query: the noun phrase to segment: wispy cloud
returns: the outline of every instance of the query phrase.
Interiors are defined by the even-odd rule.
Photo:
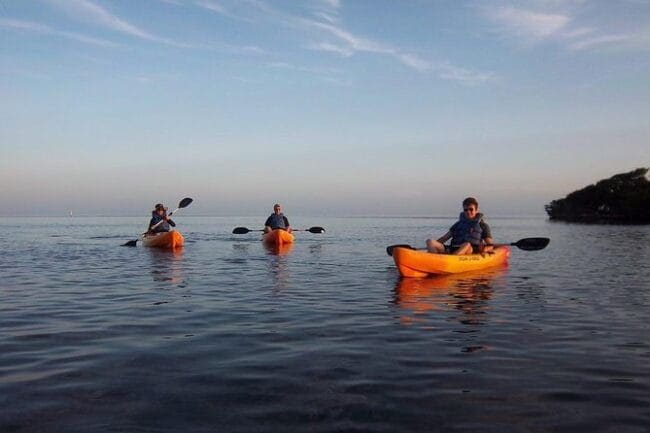
[[[650,32],[643,28],[635,30],[627,28],[612,32],[614,26],[608,25],[607,21],[610,11],[605,10],[599,11],[595,5],[590,9],[592,16],[589,25],[581,24],[586,19],[580,13],[587,3],[583,0],[530,0],[526,2],[517,2],[518,6],[513,6],[507,3],[501,2],[499,6],[487,7],[483,4],[479,9],[496,27],[502,34],[513,37],[516,41],[532,45],[550,42],[558,44],[569,50],[578,51],[605,47],[624,49],[650,49]],[[598,26],[594,25],[593,21],[602,23]]]
[[[349,57],[353,55],[354,51],[348,47],[342,46],[327,42],[322,42],[318,43],[307,44],[307,48],[312,50],[319,51],[330,52],[335,53],[344,57]]]
[[[434,63],[409,50],[367,37],[361,36],[352,32],[340,23],[339,13],[342,8],[342,2],[338,0],[313,0],[306,4],[306,12],[309,17],[287,13],[276,8],[264,0],[239,0],[248,7],[239,9],[239,15],[243,10],[245,15],[236,16],[214,0],[196,0],[196,5],[219,13],[248,21],[257,13],[256,20],[264,20],[269,21],[273,24],[302,32],[307,40],[302,46],[310,50],[326,52],[345,57],[351,57],[359,53],[367,53],[391,57],[407,67],[420,72],[436,72],[440,78],[459,81],[465,84],[472,82],[479,83],[493,79],[493,73],[473,72],[468,69],[453,65],[447,61]]]
[[[630,35],[605,35],[601,36],[598,36],[582,39],[578,41],[568,44],[569,49],[574,50],[581,50],[588,49],[593,47],[626,41],[630,39]]]
[[[453,64],[446,62],[432,64],[432,69],[438,72],[440,78],[459,82],[465,85],[471,86],[495,80],[497,78],[495,74],[491,72],[477,72],[453,65]]]
[[[200,7],[216,13],[225,15],[227,14],[227,10],[220,4],[212,0],[200,0],[195,3],[196,5]]]
[[[190,47],[190,45],[178,42],[155,35],[128,22],[113,14],[101,6],[94,3],[88,0],[46,0],[50,3],[69,14],[73,18],[83,23],[97,25],[104,28],[127,35],[152,42],[160,43],[178,47]]]
[[[303,19],[304,23],[315,28],[323,30],[338,39],[339,44],[334,44],[325,42],[311,45],[311,49],[334,52],[347,57],[359,52],[373,53],[391,56],[408,67],[421,72],[434,71],[442,79],[458,81],[464,84],[477,84],[486,82],[494,79],[494,73],[474,72],[468,69],[456,66],[447,61],[439,62],[431,62],[417,55],[396,47],[367,38],[359,37],[344,29],[332,24]]]
[[[571,19],[566,15],[558,13],[554,14],[537,12],[509,7],[500,7],[489,11],[489,17],[495,22],[504,26],[509,31],[525,38],[530,38],[535,40],[539,40],[554,36],[566,28]]]
[[[108,47],[117,47],[119,44],[103,39],[97,38],[82,34],[73,32],[57,30],[43,24],[34,22],[10,19],[0,19],[0,27],[9,29],[44,34],[59,36],[87,44]]]

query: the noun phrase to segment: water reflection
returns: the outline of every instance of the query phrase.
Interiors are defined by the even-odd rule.
[[[287,261],[289,254],[293,248],[293,244],[284,244],[280,246],[272,246],[264,245],[264,248],[268,254],[268,270],[273,282],[273,292],[276,293],[281,292],[290,287],[290,273]]]
[[[459,312],[458,321],[465,325],[482,325],[488,320],[489,302],[493,295],[492,282],[506,273],[506,268],[487,271],[488,272],[455,274],[428,278],[403,278],[398,281],[395,287],[395,304],[400,306],[405,313],[400,319],[401,323],[406,325],[421,322],[427,322],[430,315],[439,312]]]
[[[155,282],[161,282],[183,286],[185,283],[183,272],[183,258],[184,252],[183,248],[178,248],[170,250],[165,249],[149,248],[149,252],[151,260],[150,264],[152,277]]]
[[[232,247],[235,252],[242,253],[248,253],[250,248],[251,243],[246,243],[238,242],[232,244]]]
[[[274,255],[281,256],[286,255],[292,251],[293,247],[293,243],[287,243],[280,245],[270,245],[263,243],[264,248],[269,255]]]

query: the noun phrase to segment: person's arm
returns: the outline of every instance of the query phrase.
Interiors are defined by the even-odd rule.
[[[493,250],[493,246],[494,242],[492,237],[490,228],[488,224],[482,221],[480,223],[482,231],[483,252],[489,252]]]
[[[291,232],[292,230],[290,226],[290,224],[288,218],[285,216],[283,216],[286,231]]]
[[[436,241],[440,242],[442,244],[443,244],[452,237],[452,233],[453,232],[449,231],[446,233]]]

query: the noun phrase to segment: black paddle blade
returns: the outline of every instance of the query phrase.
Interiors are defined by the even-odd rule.
[[[139,240],[131,240],[122,245],[123,246],[135,247],[137,245],[137,241]]]
[[[310,227],[307,231],[311,233],[319,234],[320,233],[324,233],[325,231],[325,229],[323,227],[315,226],[314,227]]]
[[[193,201],[193,199],[188,197],[184,197],[180,202],[179,201],[178,208],[184,208],[190,205]]]
[[[550,238],[537,237],[533,238],[525,238],[520,240],[515,243],[510,244],[523,250],[530,251],[540,250],[545,248],[549,244]]]
[[[387,246],[386,251],[389,256],[392,256],[393,254],[393,250],[396,248],[401,248],[416,249],[411,246],[407,244],[397,244],[395,245]]]
[[[245,234],[250,232],[251,230],[245,227],[237,227],[233,229],[232,233],[235,234]]]

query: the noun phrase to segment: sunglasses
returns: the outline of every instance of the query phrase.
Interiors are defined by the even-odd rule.
[[[463,211],[466,212],[475,212],[476,210],[476,208],[472,207],[468,207],[470,208],[463,208]]]

